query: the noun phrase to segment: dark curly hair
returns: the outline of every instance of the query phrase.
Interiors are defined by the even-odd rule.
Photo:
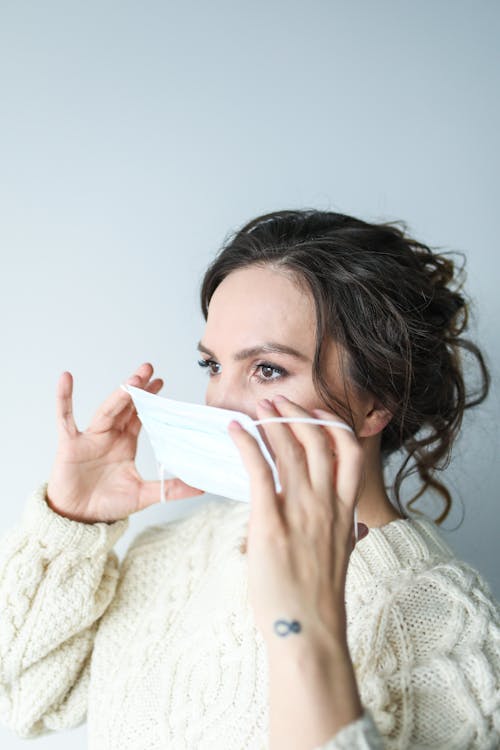
[[[402,517],[409,518],[401,504],[400,489],[404,479],[417,471],[422,485],[408,503],[408,508],[431,486],[444,500],[445,508],[435,523],[442,523],[453,505],[448,489],[434,474],[449,465],[452,446],[461,426],[464,410],[480,404],[489,393],[490,375],[479,347],[461,335],[468,323],[468,305],[456,276],[464,276],[465,256],[459,274],[452,260],[410,237],[403,222],[370,223],[339,213],[311,209],[277,211],[257,217],[226,237],[223,246],[204,274],[200,290],[202,312],[206,321],[211,297],[222,280],[234,270],[252,266],[281,268],[310,290],[314,299],[316,315],[316,348],[312,368],[313,384],[324,403],[355,427],[347,393],[345,403],[330,393],[322,365],[325,340],[334,340],[346,354],[342,364],[343,378],[355,389],[372,393],[393,416],[381,435],[381,457],[384,465],[391,453],[402,449],[407,454],[394,479],[394,496]],[[462,356],[464,349],[473,356],[480,368],[481,383],[471,394],[464,383]]]

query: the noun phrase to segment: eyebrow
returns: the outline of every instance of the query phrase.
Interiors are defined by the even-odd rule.
[[[236,353],[233,357],[234,361],[243,361],[259,354],[272,353],[277,353],[286,354],[296,358],[302,361],[309,361],[309,358],[294,348],[274,342],[266,342],[266,343],[242,350]],[[200,341],[197,345],[198,351],[203,352],[213,357],[217,356]]]

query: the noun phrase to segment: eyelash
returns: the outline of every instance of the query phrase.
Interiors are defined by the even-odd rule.
[[[279,373],[280,377],[278,378],[262,378],[257,376],[257,381],[260,383],[266,383],[273,382],[280,379],[284,377],[288,374],[284,368],[276,366],[272,364],[267,362],[263,362],[256,365],[256,369],[261,368],[269,368]],[[203,368],[208,368],[212,365],[219,364],[214,360],[198,359],[198,365]],[[207,369],[209,377],[213,377],[217,373],[214,373]]]

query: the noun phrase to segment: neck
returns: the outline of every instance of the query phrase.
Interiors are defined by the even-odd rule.
[[[358,521],[363,523],[370,528],[379,527],[403,517],[390,501],[385,488],[383,471],[380,453],[380,434],[367,438],[360,438],[365,456],[365,476],[358,502]]]

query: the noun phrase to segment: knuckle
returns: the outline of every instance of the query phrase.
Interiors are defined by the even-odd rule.
[[[62,422],[65,426],[69,424],[71,420],[71,415],[72,417],[71,411],[67,410],[61,414],[61,420]]]
[[[256,472],[256,476],[259,482],[263,483],[268,481],[270,477],[270,470],[264,467],[260,467]]]
[[[331,454],[333,451],[333,447],[332,442],[327,434],[323,431],[317,435],[318,448],[325,453]]]
[[[283,529],[273,525],[272,527],[269,527],[267,534],[267,541],[269,542],[281,552],[285,552],[288,550],[290,542],[288,536]]]
[[[294,523],[297,526],[304,532],[310,532],[311,518],[305,506],[299,501],[293,503],[291,510],[290,511],[290,516],[293,517]]]
[[[284,548],[288,542],[286,533],[282,526],[278,521],[274,521],[270,518],[266,517],[264,522],[261,517],[256,515],[250,519],[249,527],[255,535],[256,543],[277,548]]]
[[[295,440],[291,441],[287,441],[284,450],[286,460],[300,465],[305,462],[305,456],[306,456],[304,447],[300,443]]]
[[[270,482],[272,478],[271,471],[270,467],[262,465],[260,465],[254,469],[253,473],[253,477],[256,483],[257,483],[261,486]],[[252,474],[250,477],[252,481]]]
[[[319,526],[323,530],[330,530],[334,526],[335,522],[335,514],[331,503],[325,503],[318,507],[317,518]]]

